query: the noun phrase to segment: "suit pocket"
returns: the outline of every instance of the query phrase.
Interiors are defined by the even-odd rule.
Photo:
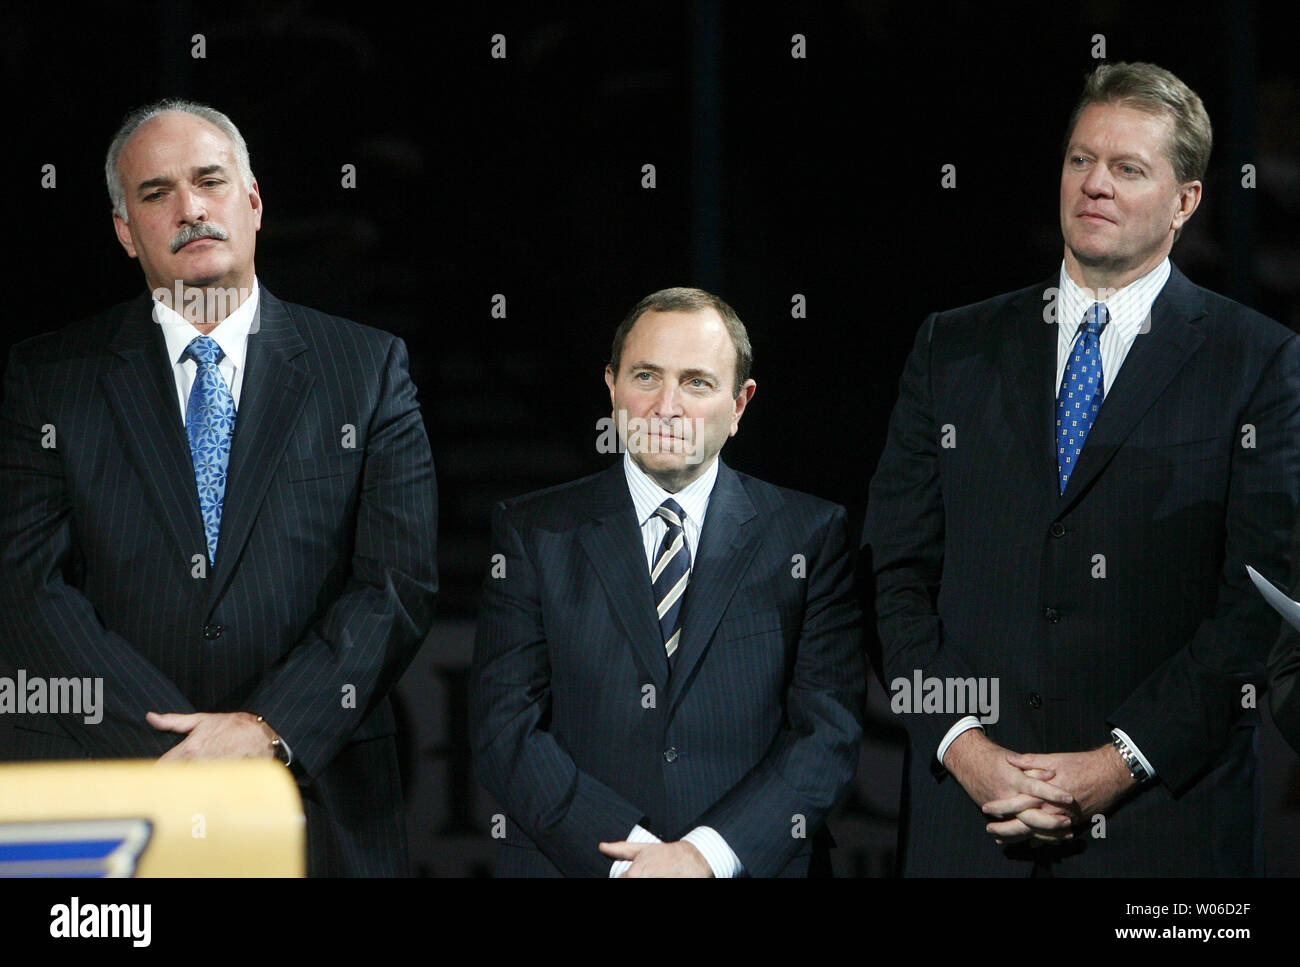
[[[355,475],[360,472],[363,459],[363,451],[322,454],[309,457],[286,460],[283,465],[283,475],[288,482],[295,482],[349,475]]]
[[[732,641],[768,634],[780,636],[782,629],[780,615],[768,610],[761,612],[752,612],[724,618],[719,624],[716,636],[717,640]]]

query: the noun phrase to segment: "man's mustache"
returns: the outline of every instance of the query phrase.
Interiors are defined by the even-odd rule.
[[[200,222],[193,225],[183,227],[170,241],[170,250],[173,255],[188,243],[201,238],[210,238],[223,241],[228,240],[229,236],[227,231],[219,225],[209,222]]]

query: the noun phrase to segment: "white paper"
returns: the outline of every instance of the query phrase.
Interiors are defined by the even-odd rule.
[[[1293,628],[1300,630],[1300,603],[1291,599],[1271,582],[1256,571],[1251,566],[1247,565],[1247,571],[1253,583],[1265,599]]]

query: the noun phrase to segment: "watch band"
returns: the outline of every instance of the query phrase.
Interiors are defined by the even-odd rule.
[[[1112,733],[1111,739],[1112,745],[1116,748],[1135,781],[1141,784],[1150,778],[1149,774],[1128,744],[1118,736]]]

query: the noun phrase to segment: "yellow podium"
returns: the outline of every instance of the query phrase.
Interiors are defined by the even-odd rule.
[[[154,760],[111,760],[0,765],[0,876],[126,876],[153,877],[302,876],[305,870],[305,822],[297,787],[288,770],[276,761],[247,759],[155,764]]]

